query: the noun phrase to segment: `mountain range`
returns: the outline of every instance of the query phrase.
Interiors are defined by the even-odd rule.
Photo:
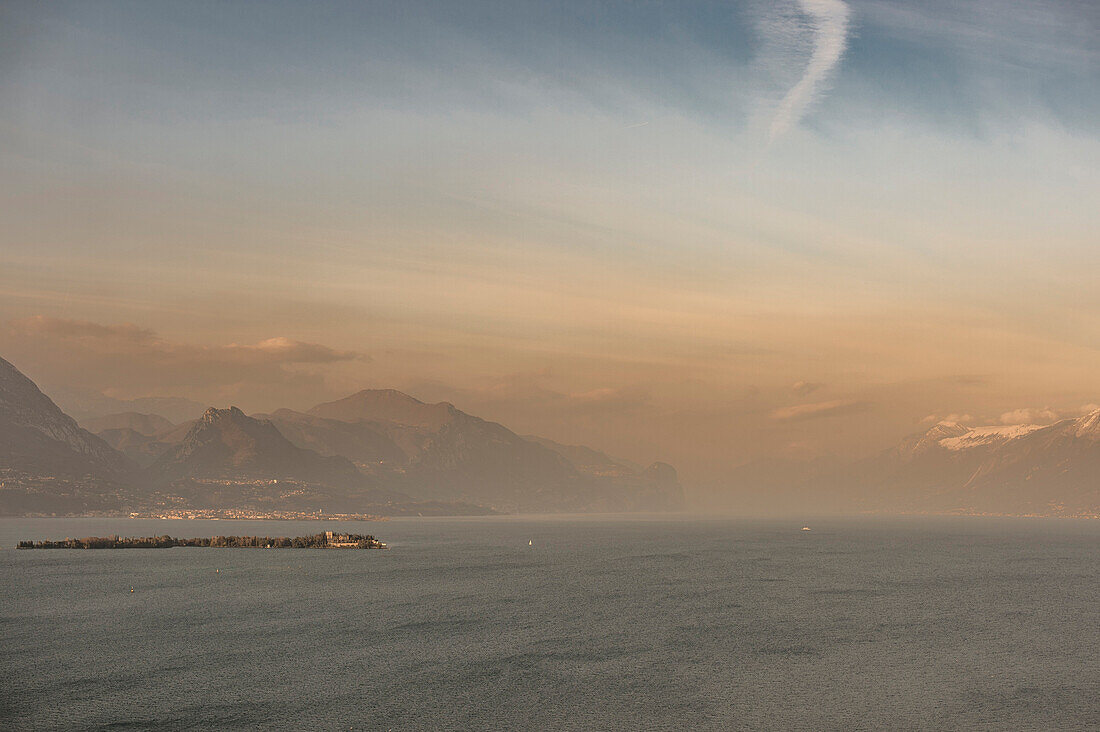
[[[1080,417],[1062,420],[1050,425],[1026,425],[971,427],[952,422],[941,422],[922,433],[913,434],[893,448],[850,465],[821,473],[801,483],[798,490],[806,501],[825,496],[828,504],[850,510],[949,513],[1100,515],[1100,409]]]
[[[7,513],[78,513],[84,511],[141,508],[248,508],[252,510],[314,510],[385,513],[432,513],[674,510],[683,507],[683,495],[674,468],[658,462],[643,471],[620,461],[611,472],[572,458],[595,450],[520,437],[503,426],[462,412],[449,403],[426,404],[395,390],[368,390],[300,412],[282,408],[269,415],[247,415],[237,408],[207,410],[199,419],[176,424],[156,414],[125,412],[86,419],[85,424],[99,435],[80,427],[5,360],[0,380],[0,433],[7,449],[0,456],[5,483],[0,489],[0,511]]]
[[[87,418],[81,427],[10,363],[0,358],[0,513],[80,513],[173,507],[392,513],[663,511],[683,508],[684,499],[675,468],[657,461],[645,469],[587,446],[563,444],[536,436],[521,436],[499,424],[470,415],[445,402],[428,404],[393,389],[367,390],[302,411],[283,409],[249,416],[236,408],[208,409],[199,419],[174,423],[159,414],[130,411]],[[730,475],[730,485],[758,495],[757,508],[773,503],[815,511],[1100,515],[1100,412],[1050,424],[975,427],[945,421],[906,438],[892,448],[853,463],[757,461]]]

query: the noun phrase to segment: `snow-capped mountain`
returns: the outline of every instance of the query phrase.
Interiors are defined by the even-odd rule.
[[[1024,436],[1042,428],[1040,425],[1013,425],[1009,426],[990,426],[973,428],[962,434],[957,436],[940,439],[938,443],[941,447],[955,451],[986,447],[994,447],[1002,445],[1016,438]]]
[[[951,422],[940,422],[926,432],[910,436],[893,449],[859,462],[825,479],[836,505],[853,504],[865,510],[945,511],[1030,514],[1100,515],[1100,409],[1083,416],[1049,425],[1021,425],[970,427]]]

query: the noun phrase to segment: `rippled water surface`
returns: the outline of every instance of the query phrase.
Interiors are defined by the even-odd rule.
[[[799,532],[800,524],[756,521],[588,517],[394,520],[380,523],[0,519],[2,661],[0,727],[8,729],[166,728],[393,729],[475,728],[658,729],[1100,729],[1100,523],[1050,520],[829,520]],[[390,551],[217,549],[14,551],[17,540],[110,534],[196,536],[223,534],[299,535],[329,529],[373,533],[391,545]]]

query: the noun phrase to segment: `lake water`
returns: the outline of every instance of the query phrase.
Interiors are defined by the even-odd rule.
[[[1100,522],[1060,520],[900,519],[820,520],[804,533],[799,523],[685,518],[492,518],[396,520],[378,523],[0,519],[2,665],[0,729],[166,728],[387,729],[1100,729]],[[17,540],[112,534],[194,536],[222,534],[300,535],[329,529],[373,533],[393,547],[388,551],[216,549],[14,551]]]

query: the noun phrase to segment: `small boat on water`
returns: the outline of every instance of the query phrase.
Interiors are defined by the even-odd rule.
[[[811,528],[807,526],[805,526],[801,528],[801,531],[811,531]]]
[[[529,540],[529,546],[533,546],[533,540]]]

